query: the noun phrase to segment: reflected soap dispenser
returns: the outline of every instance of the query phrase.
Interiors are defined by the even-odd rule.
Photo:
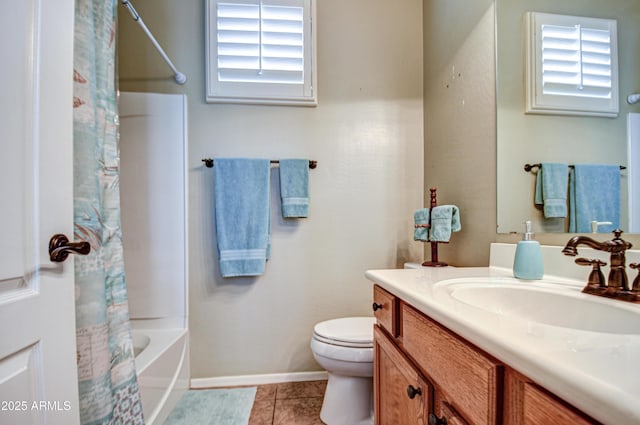
[[[525,223],[525,233],[522,241],[518,242],[516,249],[513,266],[513,276],[520,279],[526,279],[531,280],[538,279],[542,279],[544,272],[541,247],[538,241],[533,239],[532,226],[532,222],[528,219]]]

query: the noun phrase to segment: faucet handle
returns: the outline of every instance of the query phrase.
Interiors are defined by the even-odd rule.
[[[605,279],[604,275],[601,270],[601,266],[605,266],[608,264],[598,259],[577,258],[575,261],[576,264],[586,266],[592,266],[592,270],[588,278],[588,286],[593,287],[601,288],[605,288]]]
[[[634,279],[631,291],[634,292],[640,292],[640,263],[630,263],[629,266],[630,268],[639,270],[639,272],[635,279]]]

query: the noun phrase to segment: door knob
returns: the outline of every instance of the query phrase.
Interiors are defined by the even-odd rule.
[[[70,242],[66,236],[62,234],[56,234],[50,239],[49,246],[50,261],[55,262],[61,262],[65,261],[70,253],[73,253],[81,255],[85,255],[89,254],[91,248],[89,242],[84,241],[76,242]]]

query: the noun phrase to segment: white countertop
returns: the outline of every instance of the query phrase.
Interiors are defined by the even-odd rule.
[[[501,267],[512,261],[513,246],[509,244],[492,244],[492,267],[436,268],[370,270],[365,273],[367,278],[466,339],[494,357],[522,373],[543,387],[594,418],[606,424],[640,424],[640,334],[602,333],[550,325],[489,312],[442,295],[442,281],[467,277],[489,277],[496,281],[511,280],[511,268]],[[553,264],[559,254],[559,247],[544,247],[546,281],[557,283],[558,290],[568,292],[577,297],[595,297],[580,293],[590,269],[567,263],[584,275],[584,279],[575,279],[575,269],[570,269],[567,277],[558,272],[567,264]],[[598,301],[627,309],[640,309],[640,305],[596,297]],[[636,273],[628,269],[631,283]],[[602,254],[589,252],[589,259]],[[630,253],[633,260],[640,253]],[[494,255],[496,246],[502,251]],[[529,281],[517,281],[525,286]]]

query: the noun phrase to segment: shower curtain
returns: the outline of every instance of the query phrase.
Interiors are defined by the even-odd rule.
[[[79,383],[80,414],[81,424],[143,424],[142,408],[136,375],[125,282],[120,220],[119,179],[119,163],[117,142],[118,120],[116,105],[115,64],[116,0],[76,0],[75,13],[74,66],[74,234],[76,239],[89,241],[92,248],[90,255],[75,258],[77,351]]]

